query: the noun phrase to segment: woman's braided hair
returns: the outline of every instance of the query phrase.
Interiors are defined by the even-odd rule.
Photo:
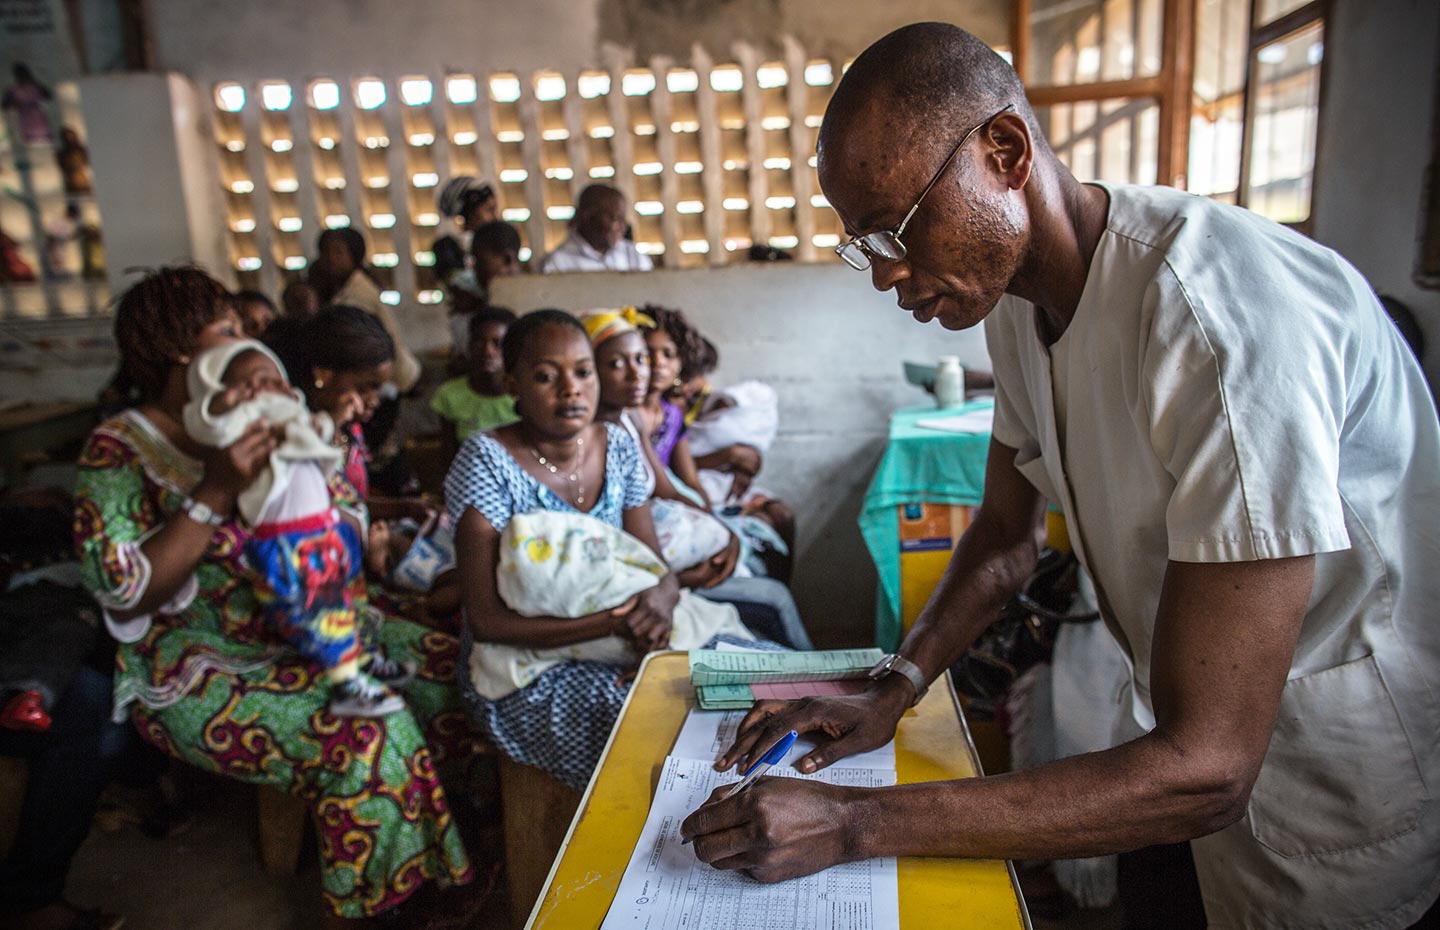
[[[233,298],[225,286],[196,266],[168,266],[149,271],[120,297],[115,310],[114,334],[120,353],[122,373],[139,389],[142,399],[153,400],[163,393],[171,366],[181,363],[181,359],[194,353],[200,332],[225,312],[233,308]]]

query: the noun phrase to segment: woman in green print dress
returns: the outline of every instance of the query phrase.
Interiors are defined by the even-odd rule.
[[[118,303],[115,328],[124,370],[141,387],[143,402],[97,427],[79,461],[75,532],[87,584],[105,610],[107,626],[119,641],[114,708],[118,720],[128,715],[146,738],[174,757],[217,774],[287,790],[312,802],[319,840],[324,898],[336,918],[363,918],[385,913],[430,881],[442,886],[467,882],[473,875],[435,770],[436,762],[473,753],[477,738],[458,707],[454,684],[457,645],[452,637],[366,611],[368,637],[378,637],[391,659],[418,665],[417,677],[405,688],[408,709],[382,718],[339,718],[327,713],[328,687],[321,673],[264,627],[252,587],[238,565],[247,531],[233,519],[235,497],[265,465],[276,439],[261,425],[224,450],[205,452],[187,439],[181,421],[189,356],[241,332],[224,287],[195,268],[157,270],[130,289]],[[363,514],[363,505],[341,476],[331,482],[338,505]],[[352,411],[361,416],[374,402],[361,388],[354,395]],[[371,367],[389,367],[394,347],[376,357],[372,347]]]

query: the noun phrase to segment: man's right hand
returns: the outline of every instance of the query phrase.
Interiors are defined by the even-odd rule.
[[[735,742],[715,764],[717,770],[724,771],[738,765],[743,772],[791,729],[803,734],[815,731],[830,738],[795,764],[801,773],[811,773],[849,756],[877,748],[893,739],[900,718],[914,699],[914,688],[901,676],[891,674],[860,695],[810,698],[793,701],[758,701],[740,724]]]

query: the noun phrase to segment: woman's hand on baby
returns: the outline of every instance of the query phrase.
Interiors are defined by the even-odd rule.
[[[669,644],[673,610],[679,598],[679,585],[673,575],[666,575],[659,584],[637,595],[633,606],[623,616],[631,638],[639,649],[647,652],[667,648]]]
[[[197,498],[213,497],[224,502],[226,512],[233,508],[235,499],[253,482],[255,478],[269,463],[269,456],[284,438],[284,425],[272,425],[261,420],[250,425],[240,437],[227,448],[210,451],[205,460],[204,476],[196,490]],[[205,500],[214,509],[215,500]]]

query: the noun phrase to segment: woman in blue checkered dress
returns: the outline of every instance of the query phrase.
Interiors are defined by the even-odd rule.
[[[619,426],[594,422],[599,386],[587,333],[573,317],[560,311],[537,311],[512,324],[503,343],[507,390],[516,397],[519,423],[471,436],[458,453],[445,482],[447,508],[456,522],[457,565],[462,582],[466,620],[460,665],[462,691],[481,728],[511,759],[541,768],[577,790],[583,789],[604,747],[627,693],[630,668],[597,662],[567,662],[550,669],[524,688],[492,702],[480,696],[468,682],[469,653],[478,643],[499,643],[530,648],[552,648],[613,635],[628,638],[637,655],[666,646],[679,589],[673,573],[635,599],[634,606],[577,618],[524,617],[507,608],[495,590],[499,537],[514,515],[542,510],[584,514],[622,529],[660,553],[648,504],[653,489],[633,439]]]

